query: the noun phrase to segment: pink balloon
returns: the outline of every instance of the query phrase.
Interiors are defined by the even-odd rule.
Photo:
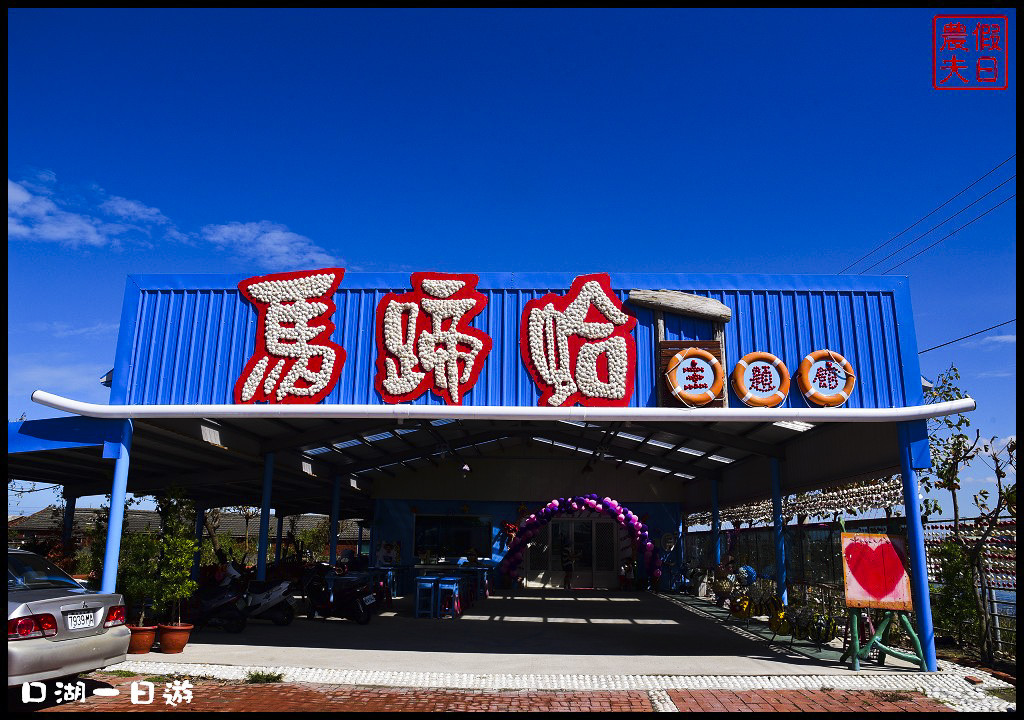
[[[617,520],[621,523],[625,523],[625,516],[621,513],[616,516]]]

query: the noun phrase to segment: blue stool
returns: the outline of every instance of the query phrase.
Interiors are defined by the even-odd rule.
[[[438,583],[437,608],[438,609],[437,616],[442,618],[450,615],[454,620],[461,615],[461,605],[462,599],[461,586],[463,581],[457,576],[441,577]]]
[[[416,579],[416,590],[415,617],[436,617],[439,600],[438,586],[441,579],[439,576],[421,576]]]

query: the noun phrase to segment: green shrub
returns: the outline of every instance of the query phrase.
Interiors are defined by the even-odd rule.
[[[937,626],[949,633],[961,648],[967,643],[974,645],[978,636],[980,623],[970,562],[965,548],[951,540],[945,540],[932,555],[939,560],[938,583],[932,587],[933,607]]]

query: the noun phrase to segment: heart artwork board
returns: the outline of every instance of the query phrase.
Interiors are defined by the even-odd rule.
[[[895,535],[858,533],[842,533],[841,539],[846,605],[850,607],[859,607],[906,611],[913,609],[905,539]]]

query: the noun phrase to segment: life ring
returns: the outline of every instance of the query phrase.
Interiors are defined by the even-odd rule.
[[[740,359],[733,371],[731,377],[733,388],[736,394],[745,405],[756,407],[775,407],[784,402],[788,394],[790,385],[790,375],[788,369],[781,359],[770,353],[757,351],[746,354]],[[770,365],[771,385],[777,384],[772,393],[772,388],[751,388],[745,380],[748,367],[755,363]]]
[[[848,401],[855,384],[855,377],[852,365],[841,355],[826,348],[809,354],[802,360],[797,372],[797,380],[801,392],[807,403],[825,407],[833,407],[841,405]],[[825,376],[836,385],[827,389],[836,391],[828,395],[812,385],[811,370],[817,365],[816,376],[826,370]],[[842,380],[840,373],[846,378],[842,389],[836,389]],[[820,378],[818,388],[822,387]]]
[[[674,396],[686,405],[693,406],[703,406],[713,401],[720,393],[724,385],[724,371],[718,360],[712,353],[697,347],[690,347],[675,354],[669,362],[665,375],[669,388]],[[703,377],[709,368],[713,375],[713,381],[709,382]],[[689,378],[683,376],[686,370],[694,370]],[[683,365],[689,359],[689,364]]]

